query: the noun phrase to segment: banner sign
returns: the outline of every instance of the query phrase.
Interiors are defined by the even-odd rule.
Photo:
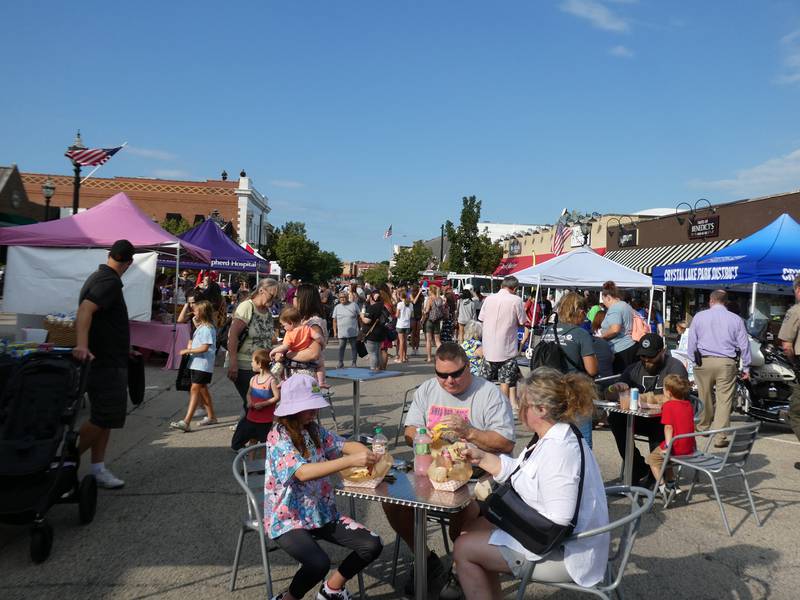
[[[714,216],[694,219],[689,221],[688,238],[691,240],[715,237],[719,237],[719,215]]]

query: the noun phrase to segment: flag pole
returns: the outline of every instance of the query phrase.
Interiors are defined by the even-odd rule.
[[[99,165],[98,165],[85,177],[80,181],[80,184],[82,184],[92,176],[98,169],[102,167],[104,163]],[[120,147],[121,151],[128,143],[126,140]]]

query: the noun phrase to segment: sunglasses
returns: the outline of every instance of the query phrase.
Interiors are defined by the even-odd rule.
[[[445,380],[449,378],[458,379],[464,372],[468,365],[466,364],[457,370],[447,373],[440,372],[437,370],[435,370],[435,373],[438,378]]]

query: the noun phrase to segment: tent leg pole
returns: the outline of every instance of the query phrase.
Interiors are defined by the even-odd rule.
[[[758,283],[754,282],[752,285],[752,289],[750,309],[750,317],[752,323],[755,319],[756,303],[757,291]]]
[[[652,321],[652,313],[654,294],[654,286],[651,286],[650,290],[648,311],[647,314],[648,326],[650,326],[650,321]]]
[[[178,243],[176,258],[175,285],[175,289],[173,307],[173,322],[172,335],[173,333],[172,348],[173,364],[174,364],[177,339],[177,319],[178,315],[177,308],[177,291],[179,282],[180,264],[180,243]]]
[[[662,291],[662,320],[664,321],[663,332],[664,332],[662,337],[665,339],[666,337],[666,324],[665,320],[667,303],[667,296],[666,287]]]

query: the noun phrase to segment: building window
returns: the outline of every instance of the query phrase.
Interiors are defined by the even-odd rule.
[[[182,218],[182,214],[178,213],[166,213],[166,220],[180,221],[183,217]]]
[[[196,225],[205,221],[205,216],[201,214],[196,214],[194,218],[194,225]]]

